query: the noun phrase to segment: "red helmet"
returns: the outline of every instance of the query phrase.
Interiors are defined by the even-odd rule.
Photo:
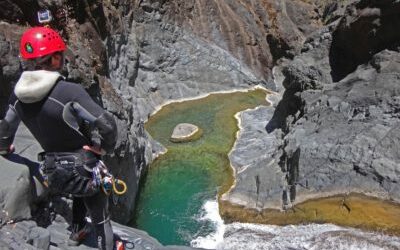
[[[22,58],[27,59],[31,59],[45,56],[53,53],[59,51],[65,51],[66,47],[65,43],[57,32],[50,28],[44,27],[35,27],[29,29],[22,35],[20,45],[20,51]]]

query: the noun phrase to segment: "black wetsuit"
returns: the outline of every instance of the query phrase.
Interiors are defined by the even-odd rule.
[[[112,116],[94,102],[81,85],[60,80],[56,83],[47,96],[38,102],[30,103],[24,103],[19,100],[13,92],[11,96],[9,108],[4,119],[0,123],[0,148],[8,147],[13,141],[19,123],[21,119],[48,155],[56,155],[61,152],[65,153],[72,152],[81,152],[83,145],[92,145],[92,137],[91,132],[97,129],[102,150],[113,151],[116,141],[117,131],[115,122]],[[108,198],[103,192],[99,191],[85,195],[85,190],[79,186],[81,181],[67,183],[63,186],[55,188],[57,183],[49,183],[50,190],[54,189],[63,193],[62,189],[71,184],[77,186],[68,188],[67,193],[75,194],[69,190],[76,189],[89,212],[92,222],[95,226],[100,249],[104,249],[111,250],[113,246],[113,234],[109,218],[108,205]],[[73,223],[81,223],[84,218],[84,211],[77,211],[82,202],[78,201],[74,202],[73,213]],[[91,174],[87,166],[74,166],[70,169],[78,169],[77,173],[87,177],[86,181],[90,180]],[[95,165],[97,158],[92,164]],[[84,161],[82,165],[86,165]]]

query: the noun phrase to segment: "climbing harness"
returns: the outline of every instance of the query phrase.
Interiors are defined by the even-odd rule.
[[[112,191],[113,192],[118,195],[123,195],[127,190],[127,186],[125,182],[121,180],[115,178],[108,170],[106,166],[103,161],[99,160],[97,164],[93,169],[92,173],[93,177],[93,184],[97,186],[101,186],[101,188],[105,194],[110,195]],[[121,186],[123,188],[118,190],[117,185]]]
[[[38,160],[42,162],[40,169],[41,176],[43,176],[43,180],[40,180],[44,186],[49,187],[51,186],[59,191],[69,193],[77,196],[80,195],[84,196],[89,195],[100,189],[107,195],[115,194],[116,195],[123,195],[127,190],[127,186],[125,182],[116,178],[111,174],[103,161],[93,156],[93,153],[85,151],[81,152],[63,152],[49,153],[43,152],[38,155]],[[84,171],[91,174],[87,177],[79,171]],[[81,165],[82,170],[78,170]]]

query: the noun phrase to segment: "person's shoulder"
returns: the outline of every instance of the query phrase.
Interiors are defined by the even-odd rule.
[[[63,80],[59,80],[61,81],[58,81],[51,94],[50,93],[50,97],[54,98],[62,102],[67,102],[75,99],[81,95],[85,91],[83,86],[77,83],[75,83]]]
[[[65,80],[59,80],[61,81],[57,82],[55,89],[56,92],[61,92],[65,95],[66,94],[71,94],[73,95],[78,93],[82,91],[85,91],[83,86],[81,84],[67,81]]]
[[[65,80],[60,80],[59,82],[58,80],[57,87],[66,88],[83,88],[83,86],[81,84],[72,82]]]

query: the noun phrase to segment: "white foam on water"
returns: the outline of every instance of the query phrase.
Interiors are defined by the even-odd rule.
[[[202,208],[204,212],[203,216],[199,218],[199,220],[212,222],[213,226],[214,226],[215,230],[214,232],[206,236],[200,236],[190,242],[191,246],[194,247],[208,249],[216,249],[218,245],[222,243],[224,235],[225,229],[225,224],[220,216],[219,211],[218,202],[214,200],[206,201]]]
[[[282,249],[301,249],[318,250],[320,249],[367,250],[400,249],[400,237],[391,236],[372,232],[367,232],[352,228],[345,228],[330,224],[319,224],[279,226],[235,223],[226,226],[225,236],[223,243],[216,248],[222,250],[246,250],[250,249],[259,250]]]
[[[344,250],[375,250],[400,249],[400,237],[387,235],[374,232],[368,232],[352,228],[347,228],[329,224],[317,224],[281,226],[254,224],[234,223],[225,225],[218,211],[218,203],[215,201],[207,201],[203,206],[204,213],[199,220],[209,221],[213,223],[215,231],[208,235],[199,237],[191,241],[191,246],[200,248],[224,250],[290,250],[325,250],[323,249],[331,250],[335,249]]]

